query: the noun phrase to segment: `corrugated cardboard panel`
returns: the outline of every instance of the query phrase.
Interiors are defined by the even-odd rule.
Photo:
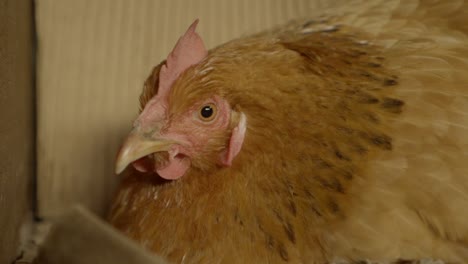
[[[265,29],[288,20],[305,16],[320,1],[298,0],[238,0],[198,0],[194,1],[174,0],[140,0],[136,1],[116,0],[60,0],[37,0],[37,16],[39,40],[39,68],[38,72],[39,106],[39,128],[38,135],[39,197],[40,215],[45,216],[52,215],[73,203],[81,203],[98,213],[103,213],[112,195],[117,179],[113,172],[115,156],[121,141],[130,128],[132,119],[136,116],[138,108],[138,96],[144,81],[151,68],[165,58],[179,37],[196,17],[201,19],[198,30],[209,48],[235,37]]]
[[[31,188],[33,172],[34,140],[34,106],[32,78],[33,74],[32,60],[32,19],[31,2],[27,0],[0,0],[0,263],[10,263],[17,257],[20,237],[20,226],[32,217],[30,213],[32,203]]]

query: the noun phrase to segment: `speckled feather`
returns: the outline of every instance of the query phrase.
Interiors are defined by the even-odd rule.
[[[318,263],[367,260],[387,262],[405,259],[433,258],[456,263],[466,263],[468,258],[468,4],[461,1],[409,1],[355,1],[351,4],[331,6],[325,10],[315,10],[313,19],[296,21],[267,32],[229,42],[210,51],[207,58],[182,74],[174,84],[169,100],[170,112],[175,115],[189,109],[194,102],[215,94],[224,97],[233,108],[246,114],[248,122],[244,146],[231,167],[218,167],[209,155],[221,151],[228,135],[221,135],[212,141],[213,147],[207,158],[194,161],[186,176],[168,183],[153,175],[129,171],[120,188],[109,217],[111,223],[145,247],[175,263]],[[157,93],[157,78],[161,64],[150,74],[140,99],[142,106]]]

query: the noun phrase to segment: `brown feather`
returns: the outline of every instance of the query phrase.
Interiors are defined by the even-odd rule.
[[[395,261],[399,259],[437,258],[450,262],[465,262],[468,258],[468,141],[468,86],[467,3],[459,1],[357,1],[362,5],[333,6],[317,19],[291,23],[281,28],[229,42],[212,50],[206,59],[185,71],[174,84],[169,100],[169,113],[175,115],[189,109],[193,103],[215,94],[224,97],[234,109],[246,114],[248,122],[244,146],[230,169],[218,167],[209,159],[196,161],[186,176],[174,182],[163,182],[154,175],[141,175],[135,172],[125,179],[117,196],[109,218],[111,223],[144,246],[174,262],[262,263],[266,262],[319,263],[342,260]],[[140,100],[143,106],[157,91],[157,66],[146,83]],[[220,135],[212,141],[212,154],[220,151],[228,135]]]
[[[140,103],[140,113],[148,102],[148,101],[156,95],[158,91],[159,78],[159,74],[162,66],[164,65],[166,61],[164,60],[159,64],[152,69],[151,73],[144,83],[143,91],[142,92],[139,99]]]

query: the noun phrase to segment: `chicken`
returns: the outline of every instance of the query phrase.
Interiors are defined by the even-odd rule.
[[[298,20],[265,32],[230,41],[207,52],[200,36],[195,31],[197,20],[179,40],[167,59],[154,68],[146,82],[140,99],[141,111],[118,155],[116,169],[118,174],[131,164],[117,194],[109,216],[110,223],[146,248],[174,263],[321,263],[367,260],[386,263],[393,261],[431,258],[453,263],[468,263],[468,3],[461,1],[390,1],[362,1],[355,5],[332,6],[304,21]]]

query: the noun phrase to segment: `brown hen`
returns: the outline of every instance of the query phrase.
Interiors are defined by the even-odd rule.
[[[458,263],[468,263],[468,4],[462,1],[392,1],[358,1],[352,5],[331,7],[310,19],[285,25],[264,33],[231,41],[207,52],[200,37],[195,32],[196,22],[180,40],[166,61],[155,67],[147,81],[140,99],[142,111],[118,157],[118,173],[131,162],[136,169],[129,169],[115,199],[109,219],[113,225],[145,247],[175,263],[324,263],[336,261],[390,261],[429,258]]]

